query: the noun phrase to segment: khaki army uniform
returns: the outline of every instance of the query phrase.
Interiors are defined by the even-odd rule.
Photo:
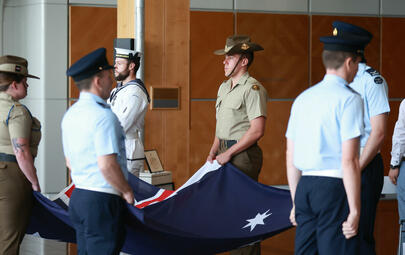
[[[219,89],[216,104],[216,117],[217,121],[216,130],[216,136],[220,140],[220,144],[218,154],[225,151],[239,140],[240,140],[250,127],[250,121],[258,117],[262,116],[266,117],[267,97],[267,93],[264,87],[247,72],[242,75],[237,84],[231,89],[231,79],[222,83]],[[262,164],[262,151],[256,143],[244,151],[232,157],[230,162],[250,177],[257,181]]]
[[[29,139],[31,152],[34,158],[37,153],[37,148],[41,138],[40,123],[36,118],[33,118],[27,108],[18,102],[13,100],[11,96],[3,92],[0,92],[0,254],[18,254],[19,245],[24,237],[27,226],[29,222],[33,201],[31,184],[25,176],[19,167],[15,157],[12,145],[12,139],[17,138],[25,138]]]
[[[217,121],[216,130],[216,136],[220,141],[218,154],[225,152],[227,149],[240,140],[250,127],[250,121],[258,117],[267,116],[267,93],[264,87],[247,72],[242,75],[237,84],[231,89],[231,79],[222,83],[219,89],[216,104],[216,117]],[[256,143],[245,150],[232,157],[230,161],[231,163],[255,181],[257,181],[262,165],[263,156],[260,148]],[[231,251],[232,255],[237,254],[241,255],[246,254],[260,254],[260,242],[246,247]]]

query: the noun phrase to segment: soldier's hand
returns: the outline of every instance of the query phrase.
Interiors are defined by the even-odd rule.
[[[221,165],[223,165],[230,161],[231,159],[231,155],[228,154],[227,151],[225,152],[220,154],[216,156],[216,158],[217,162]]]
[[[133,205],[134,203],[134,196],[132,190],[127,192],[126,192],[122,194],[123,197],[125,201],[129,204]]]
[[[349,239],[357,235],[358,225],[359,221],[359,217],[358,215],[354,215],[350,213],[349,214],[347,219],[342,225],[342,231],[346,239]]]
[[[32,184],[32,188],[34,191],[41,192],[41,190],[39,184],[38,183],[36,184]]]
[[[290,213],[290,218],[289,216],[290,222],[291,222],[293,226],[297,226],[297,224],[295,218],[295,206],[293,206]]]
[[[206,161],[210,162],[212,165],[213,161],[214,159],[215,161],[216,155],[212,154],[209,154]]]
[[[388,174],[389,177],[392,183],[395,185],[397,184],[397,180],[399,173],[399,168],[393,168],[395,169],[390,169],[389,173]]]

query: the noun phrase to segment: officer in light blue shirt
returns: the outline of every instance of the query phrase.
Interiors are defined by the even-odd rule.
[[[290,218],[293,225],[297,226],[295,242],[295,254],[339,254],[343,255],[358,254],[360,246],[359,238],[357,232],[360,215],[360,179],[359,156],[360,136],[364,133],[363,122],[363,107],[360,95],[347,85],[353,80],[358,69],[358,64],[360,60],[359,51],[366,38],[358,36],[342,36],[320,37],[325,46],[322,55],[323,62],[326,68],[326,74],[323,80],[319,83],[305,91],[297,97],[292,107],[286,135],[287,139],[287,175],[293,203]]]
[[[292,108],[286,136],[290,139],[294,141],[294,165],[302,171],[326,170],[335,169],[340,179],[343,175],[341,171],[342,151],[342,143],[347,140],[358,137],[363,133],[363,125],[362,121],[359,117],[362,113],[362,103],[359,95],[347,87],[347,82],[341,77],[331,74],[326,74],[323,80],[315,86],[303,92],[295,101]]]
[[[348,85],[361,95],[364,105],[364,118],[365,132],[361,139],[360,169],[362,170],[361,205],[361,212],[359,228],[359,235],[362,240],[360,254],[375,254],[374,224],[376,216],[377,205],[381,195],[384,181],[384,166],[380,150],[385,137],[388,115],[390,111],[388,96],[388,88],[385,79],[374,69],[366,65],[366,61],[364,55],[364,49],[373,37],[371,33],[361,27],[351,24],[339,21],[332,22],[334,33],[364,36],[368,38],[361,50],[361,54],[362,60],[359,64],[358,71],[353,82]]]
[[[65,115],[62,123],[63,135],[63,144],[66,157],[69,158],[71,169],[71,177],[76,188],[91,190],[121,195],[104,177],[98,166],[97,157],[112,154],[116,154],[120,169],[125,179],[129,178],[126,164],[125,147],[123,147],[125,136],[117,118],[108,105],[103,99],[96,95],[88,92],[81,92],[78,102],[73,105]]]
[[[125,201],[130,204],[134,204],[134,195],[127,181],[126,157],[123,131],[117,118],[105,101],[109,96],[112,85],[111,71],[112,67],[107,61],[105,48],[100,48],[83,57],[71,66],[67,71],[67,76],[72,76],[80,92],[79,100],[67,111],[62,121],[62,131],[63,147],[67,163],[75,188],[71,196],[69,206],[69,217],[75,228],[78,248],[78,254],[119,254],[125,240],[125,230],[124,221],[126,209]]]

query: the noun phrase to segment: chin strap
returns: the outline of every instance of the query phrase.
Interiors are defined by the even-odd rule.
[[[242,55],[241,54],[237,62],[231,72],[227,75],[226,76],[226,77],[230,77],[233,73],[238,65],[242,59]]]

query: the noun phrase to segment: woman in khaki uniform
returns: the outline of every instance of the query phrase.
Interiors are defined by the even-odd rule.
[[[24,236],[29,219],[33,202],[32,190],[40,192],[40,188],[34,164],[34,159],[37,153],[37,148],[41,138],[40,125],[39,121],[33,117],[27,108],[23,105],[19,103],[19,100],[25,98],[27,94],[27,77],[40,79],[29,74],[27,69],[28,63],[26,59],[14,56],[2,56],[0,59],[0,254],[18,254],[20,245]]]

